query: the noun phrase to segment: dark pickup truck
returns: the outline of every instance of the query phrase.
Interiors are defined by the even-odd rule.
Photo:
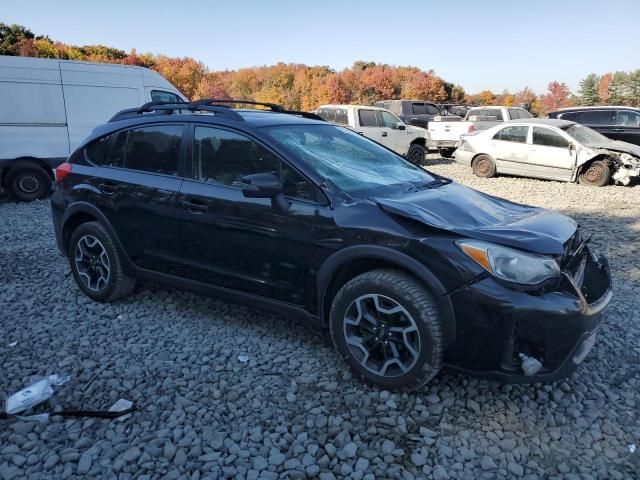
[[[404,123],[424,128],[428,128],[428,123],[436,116],[441,115],[441,111],[436,104],[429,102],[414,100],[385,100],[374,103],[376,107],[388,109],[399,117]]]

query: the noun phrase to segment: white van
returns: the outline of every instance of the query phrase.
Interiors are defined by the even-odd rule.
[[[54,168],[64,161],[77,144],[89,134],[93,128],[108,121],[115,113],[123,109],[139,106],[150,101],[184,101],[185,97],[161,75],[146,68],[132,66],[22,57],[0,56],[0,185],[11,193],[17,200],[28,201],[46,196],[50,189]]]

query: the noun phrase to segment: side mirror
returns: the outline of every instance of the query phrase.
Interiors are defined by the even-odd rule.
[[[290,206],[283,193],[282,185],[280,180],[274,173],[259,173],[245,176],[241,178],[242,188],[243,195],[248,198],[271,198],[272,207],[286,212]]]
[[[406,130],[406,124],[402,122],[397,122],[396,127],[399,130]]]
[[[575,145],[573,143],[569,142],[568,147],[568,148],[570,152],[574,150],[575,149]]]

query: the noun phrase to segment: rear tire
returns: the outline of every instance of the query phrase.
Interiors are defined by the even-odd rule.
[[[433,297],[421,283],[413,277],[401,271],[390,269],[378,269],[359,275],[345,284],[333,300],[330,317],[330,332],[335,347],[341,356],[354,372],[369,382],[382,388],[406,391],[417,389],[433,378],[439,371],[442,364],[443,346],[442,329],[437,308]]]
[[[440,155],[444,158],[452,158],[453,155],[456,149],[454,148],[441,148],[443,149],[439,149],[439,151]]]
[[[111,237],[103,225],[97,222],[88,222],[80,225],[73,231],[68,247],[68,257],[72,273],[75,280],[82,292],[92,299],[99,302],[109,302],[128,295],[135,287],[136,279],[124,273],[122,259]]]
[[[589,165],[587,169],[580,173],[578,180],[581,185],[600,187],[607,185],[611,182],[611,172],[609,166],[603,161],[596,160]]]
[[[417,144],[412,144],[407,154],[407,159],[413,164],[417,166],[421,166],[424,162],[427,154],[427,149],[423,145]]]
[[[28,202],[44,198],[50,193],[52,180],[47,172],[41,166],[25,161],[20,161],[11,165],[5,184],[6,188],[13,198],[22,202]]]
[[[494,161],[489,155],[481,154],[474,159],[472,163],[472,169],[474,174],[479,177],[484,178],[490,178],[495,176],[496,172],[496,166]]]

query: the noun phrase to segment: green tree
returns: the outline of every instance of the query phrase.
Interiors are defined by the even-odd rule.
[[[625,72],[618,71],[614,73],[610,83],[608,91],[609,101],[608,103],[614,105],[623,105],[627,103],[629,96],[627,90],[627,80],[628,74]]]
[[[33,40],[35,37],[33,33],[25,27],[14,24],[10,25],[6,24],[0,22],[0,55],[19,55],[21,44],[26,41]]]
[[[594,73],[591,73],[580,82],[580,87],[578,93],[579,100],[583,105],[592,106],[601,103],[601,100],[599,96],[599,87],[600,77]]]

